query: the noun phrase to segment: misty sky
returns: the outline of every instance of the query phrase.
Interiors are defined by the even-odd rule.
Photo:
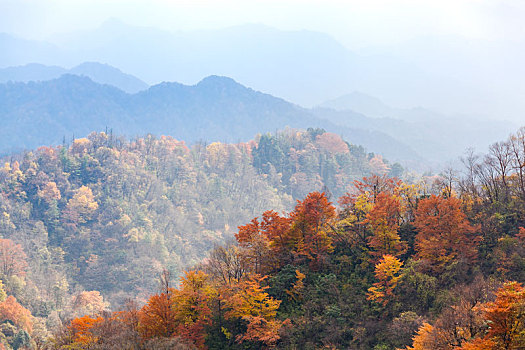
[[[114,17],[130,24],[158,27],[172,31],[218,28],[248,23],[261,23],[281,29],[307,29],[328,33],[350,48],[394,44],[422,36],[435,35],[456,35],[477,39],[523,41],[525,37],[525,28],[522,24],[525,12],[525,1],[517,0],[502,1],[498,0],[441,0],[437,1],[415,0],[349,0],[345,1],[273,0],[227,0],[223,1],[175,0],[0,0],[0,31],[15,34],[21,37],[35,39],[49,39],[53,34],[95,28],[109,18]]]
[[[59,54],[38,56],[38,50],[28,49],[13,50],[15,56],[21,52],[36,55],[30,60],[9,61],[11,66],[34,62],[72,67],[87,60],[110,64],[151,84],[167,80],[193,84],[210,74],[227,75],[255,89],[281,97],[298,104],[309,107],[353,91],[359,91],[373,96],[394,107],[407,108],[420,106],[451,115],[466,114],[498,119],[511,119],[522,123],[525,112],[525,65],[525,0],[223,0],[206,1],[194,0],[0,0],[0,31],[26,39],[47,40],[64,51]],[[136,42],[143,49],[138,53],[151,52],[150,56],[140,58],[124,43],[116,41],[106,47],[98,43],[112,34],[111,29],[90,41],[88,34],[112,17],[132,26],[153,27],[173,32],[186,32],[172,37],[198,38],[201,33],[195,31],[215,29],[255,23],[281,29],[280,36],[251,48],[261,54],[243,61],[243,47],[250,47],[252,42],[221,42],[221,46],[214,49],[224,53],[210,61],[204,61],[208,56],[207,51],[189,50],[178,52],[175,44],[163,51],[161,45],[149,46],[152,41]],[[270,46],[281,38],[286,38],[290,31],[304,30],[327,33],[349,49],[349,56],[357,58],[334,66],[332,58],[348,57],[330,49],[325,39],[323,46],[302,45],[301,40],[281,46]],[[257,61],[263,55],[280,63],[267,65],[267,61]],[[299,37],[312,38],[314,33],[300,33]],[[185,65],[185,62],[201,62],[200,65]],[[302,61],[303,66],[286,64]],[[252,69],[258,64],[267,70]],[[323,59],[314,58],[326,51]],[[247,26],[233,30],[246,31]],[[310,54],[301,56],[301,49]]]

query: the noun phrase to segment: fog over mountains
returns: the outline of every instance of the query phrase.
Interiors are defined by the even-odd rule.
[[[398,140],[409,145],[428,160],[439,161],[449,161],[458,156],[468,148],[483,150],[490,144],[497,141],[494,136],[498,135],[501,140],[514,128],[519,127],[515,123],[458,115],[444,115],[431,110],[419,107],[403,109],[390,107],[377,98],[359,92],[355,92],[327,101],[314,110],[318,115],[322,115],[334,123],[342,125],[352,125],[357,128],[380,131],[393,136]]]
[[[48,42],[30,41],[4,34],[0,36],[0,45],[7,54],[0,56],[0,68],[36,62],[44,64],[71,67],[86,61],[107,63],[135,76],[152,85],[164,81],[175,81],[191,85],[210,75],[228,76],[253,88],[307,107],[317,105],[326,100],[357,90],[379,98],[387,104],[408,108],[420,106],[449,114],[469,114],[477,117],[518,120],[525,107],[522,97],[525,91],[520,82],[524,70],[519,63],[524,55],[510,43],[489,43],[455,37],[438,37],[424,38],[424,44],[418,41],[387,47],[374,47],[354,53],[327,34],[310,31],[285,31],[258,24],[241,25],[222,29],[170,32],[152,28],[133,26],[112,18],[93,30],[56,35]]]
[[[0,47],[5,54],[0,56],[0,113],[4,125],[1,130],[0,153],[62,142],[63,138],[80,137],[97,130],[113,129],[115,133],[131,137],[147,133],[168,134],[188,142],[237,141],[253,139],[254,135],[287,127],[299,128],[318,127],[340,134],[351,142],[396,161],[419,168],[436,167],[462,154],[468,146],[483,152],[490,143],[504,138],[520,124],[522,84],[518,83],[521,71],[509,78],[511,67],[515,67],[521,52],[499,42],[488,45],[455,37],[430,38],[389,47],[376,47],[354,53],[328,35],[311,31],[283,31],[260,24],[241,25],[222,29],[175,32],[130,25],[112,18],[93,30],[56,35],[47,42],[27,40],[7,34],[0,34]],[[496,50],[483,54],[489,48]]]
[[[93,131],[103,131],[110,128],[115,134],[131,137],[147,134],[168,135],[190,143],[219,141],[226,142],[248,141],[260,133],[271,132],[288,127],[304,129],[311,127],[318,127],[341,135],[353,144],[364,146],[370,152],[380,153],[392,161],[398,161],[413,168],[424,169],[441,164],[462,154],[465,148],[473,145],[482,148],[491,142],[505,136],[513,126],[505,123],[466,120],[460,121],[444,117],[426,110],[403,110],[390,108],[376,99],[362,94],[355,94],[327,102],[321,107],[310,109],[304,108],[277,97],[253,90],[227,77],[209,76],[195,85],[185,85],[178,83],[161,83],[134,94],[129,94],[114,86],[99,84],[84,76],[67,74],[49,81],[11,82],[0,84],[0,117],[4,124],[0,131],[0,152],[33,148],[49,144],[58,144],[73,137],[83,137]]]
[[[96,83],[112,85],[128,93],[134,93],[148,88],[149,87],[146,83],[131,75],[123,73],[118,69],[108,65],[95,62],[85,62],[70,69],[66,69],[58,66],[50,66],[34,63],[27,64],[22,66],[9,67],[0,70],[0,82],[4,83],[9,81],[18,82],[41,81],[49,80],[57,78],[65,74],[70,74],[88,77]]]
[[[320,127],[347,137],[353,143],[381,153],[389,158],[408,161],[419,159],[419,155],[407,145],[379,131],[356,129],[350,125],[344,127],[320,118],[316,113],[275,97],[255,91],[225,77],[211,76],[192,86],[175,83],[162,83],[135,94],[128,94],[112,86],[97,84],[88,78],[67,74],[58,79],[41,82],[0,84],[0,118],[5,122],[0,132],[0,150],[32,148],[47,144],[60,144],[65,136],[69,140],[72,136],[83,137],[93,131],[103,131],[109,128],[116,134],[132,137],[152,133],[158,135],[170,135],[190,143],[199,141],[208,142],[219,141],[228,142],[247,141],[257,134],[289,127],[297,128]]]

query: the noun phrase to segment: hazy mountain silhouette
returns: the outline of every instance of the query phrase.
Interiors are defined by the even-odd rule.
[[[33,148],[41,145],[62,143],[63,138],[82,137],[93,131],[100,131],[111,128],[115,134],[123,134],[131,137],[148,133],[169,135],[188,142],[204,141],[209,142],[215,141],[232,142],[251,140],[257,133],[269,132],[288,127],[297,128],[320,127],[343,136],[351,143],[364,146],[370,151],[381,153],[392,161],[420,160],[419,155],[409,147],[390,136],[378,131],[361,129],[350,126],[343,127],[319,118],[310,111],[276,97],[252,90],[227,77],[211,76],[192,86],[175,83],[162,83],[135,94],[128,94],[112,86],[98,84],[88,78],[65,74],[58,79],[42,82],[0,84],[0,117],[4,124],[0,131],[0,151],[24,148]]]
[[[0,52],[3,52],[0,56],[0,67],[16,66],[36,62],[53,65],[56,64],[63,65],[65,55],[57,46],[47,42],[23,39],[6,33],[0,33]]]
[[[68,70],[58,66],[48,66],[34,63],[21,66],[11,67],[0,69],[0,82],[5,82],[10,81],[17,82],[40,81],[49,80],[57,78],[64,74],[72,74],[89,77],[92,80],[98,83],[112,85],[128,93],[134,93],[148,88],[147,84],[134,76],[124,73],[118,69],[109,65],[96,62],[85,62]]]
[[[425,157],[437,161],[446,161],[460,156],[467,148],[472,147],[480,151],[485,151],[488,145],[504,138],[519,126],[514,123],[507,121],[498,121],[468,116],[447,116],[421,107],[406,109],[390,107],[377,98],[358,92],[354,92],[326,102],[313,110],[315,114],[332,122],[341,125],[383,132],[394,137],[416,150]]]
[[[380,99],[358,91],[354,91],[354,92],[340,96],[334,99],[328,100],[319,105],[319,107],[333,109],[338,111],[345,110],[352,110],[352,111],[364,114],[370,117],[393,117],[392,113],[394,109],[383,103]]]
[[[454,75],[444,75],[430,65],[412,64],[410,57],[389,54],[382,51],[363,54],[350,51],[329,35],[310,31],[289,31],[279,30],[260,24],[250,24],[215,30],[202,30],[183,32],[170,32],[152,28],[131,26],[114,19],[103,23],[98,29],[66,34],[53,38],[54,45],[27,41],[0,48],[5,52],[16,48],[17,54],[10,58],[0,57],[0,66],[20,65],[32,62],[69,67],[87,61],[104,62],[140,78],[149,84],[156,84],[163,81],[176,81],[186,84],[194,84],[206,76],[214,74],[231,77],[256,89],[308,107],[350,91],[359,90],[380,98],[389,104],[398,106],[439,105],[452,109],[475,108],[473,101],[488,101],[484,85],[468,83]]]

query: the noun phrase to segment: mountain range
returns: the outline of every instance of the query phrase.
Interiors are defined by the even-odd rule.
[[[343,127],[321,118],[311,111],[270,95],[255,91],[225,77],[211,76],[192,86],[175,83],[162,83],[135,94],[129,94],[113,86],[99,84],[86,77],[67,74],[57,79],[39,82],[17,83],[11,82],[0,85],[0,116],[4,124],[0,132],[0,148],[4,153],[10,150],[37,147],[43,145],[60,143],[64,138],[83,137],[91,132],[112,129],[114,133],[132,137],[148,133],[168,135],[191,143],[201,141],[208,142],[219,141],[228,142],[247,141],[257,134],[273,131],[287,127],[297,128],[320,127],[344,136],[354,144],[364,146],[370,151],[376,151],[393,160],[412,160],[421,158],[414,150],[390,136],[378,131],[360,129],[349,126]]]
[[[0,153],[60,143],[73,137],[83,137],[93,131],[113,130],[115,134],[131,137],[147,134],[168,135],[187,142],[234,142],[251,140],[256,134],[274,131],[288,127],[302,129],[317,127],[339,134],[353,144],[363,146],[370,152],[379,153],[391,160],[420,169],[429,166],[434,166],[457,157],[470,145],[482,150],[490,143],[505,136],[515,126],[509,123],[449,118],[423,109],[404,110],[391,108],[377,99],[360,93],[340,98],[337,103],[329,101],[319,107],[307,109],[280,98],[253,90],[228,77],[210,76],[194,85],[164,82],[133,94],[123,91],[115,86],[95,82],[86,76],[66,74],[55,80],[0,83],[0,117],[4,124],[0,131]]]
[[[462,115],[446,115],[420,107],[403,109],[390,107],[378,99],[360,92],[353,92],[325,102],[313,110],[316,114],[320,115],[334,123],[345,126],[351,125],[356,128],[379,131],[392,136],[416,150],[427,159],[439,161],[449,161],[460,155],[468,148],[485,151],[488,145],[500,139],[504,139],[511,131],[520,126],[510,121],[499,121]]]
[[[9,67],[0,69],[0,83],[4,83],[10,81],[17,82],[44,81],[58,78],[62,75],[66,74],[70,74],[88,77],[96,83],[112,85],[128,93],[133,93],[147,89],[149,85],[134,76],[124,73],[118,69],[109,65],[96,62],[85,62],[70,69],[57,66],[47,66],[42,64],[32,63],[21,66]]]
[[[0,67],[17,66],[35,62],[71,68],[85,61],[107,63],[133,75],[151,85],[166,81],[175,81],[192,86],[208,75],[228,76],[253,88],[307,107],[312,107],[325,101],[352,91],[360,91],[379,98],[389,105],[402,107],[421,106],[449,114],[460,113],[518,120],[524,108],[521,97],[522,93],[519,66],[512,51],[505,46],[494,46],[495,54],[485,55],[475,48],[483,44],[450,39],[426,38],[424,46],[420,43],[409,44],[405,47],[381,48],[353,51],[327,34],[302,30],[280,30],[260,24],[249,24],[220,29],[171,32],[155,28],[133,26],[112,18],[94,29],[57,35],[49,38],[47,42],[22,39],[9,34],[0,34],[0,50],[5,53],[0,58]],[[501,68],[492,76],[491,64]],[[414,46],[422,48],[414,53]],[[479,58],[484,57],[482,64]]]

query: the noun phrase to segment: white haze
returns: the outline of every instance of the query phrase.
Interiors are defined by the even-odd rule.
[[[151,84],[164,80],[174,80],[193,84],[208,73],[227,74],[247,85],[276,95],[308,107],[356,90],[375,96],[393,107],[406,108],[421,106],[450,115],[467,114],[474,118],[509,119],[522,124],[525,120],[525,70],[523,63],[525,59],[525,1],[473,0],[447,0],[433,1],[411,0],[363,0],[353,1],[263,0],[259,1],[239,0],[216,1],[132,0],[0,0],[0,31],[28,39],[48,41],[59,45],[71,45],[75,38],[99,27],[110,18],[116,18],[129,25],[156,28],[192,39],[203,30],[209,32],[228,27],[257,23],[284,31],[306,30],[328,34],[344,46],[355,59],[348,62],[365,62],[364,72],[340,72],[341,66],[326,66],[315,70],[311,76],[319,76],[319,85],[314,78],[308,81],[304,76],[309,68],[289,74],[286,85],[277,78],[272,85],[272,72],[260,75],[247,69],[237,71],[231,67],[220,66],[218,71],[195,70],[192,74],[170,74],[169,70],[163,77],[143,67],[106,56],[93,54],[92,59],[100,59],[142,79]],[[73,66],[83,60],[78,52],[67,61],[52,57],[41,63]],[[284,53],[286,62],[302,62],[304,50],[299,50],[295,57],[293,50]],[[344,78],[329,85],[331,76]],[[232,55],[238,53],[242,48],[231,48]],[[193,56],[187,55],[188,60],[195,60]]]

